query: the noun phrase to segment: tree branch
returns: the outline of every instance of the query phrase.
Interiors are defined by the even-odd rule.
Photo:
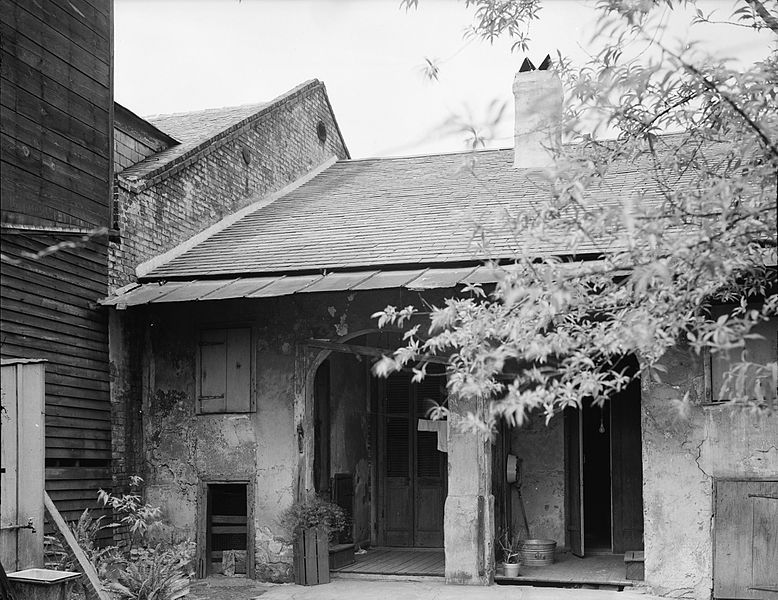
[[[744,0],[762,19],[767,27],[777,34],[778,34],[778,18],[770,13],[770,11],[766,8],[761,0]]]

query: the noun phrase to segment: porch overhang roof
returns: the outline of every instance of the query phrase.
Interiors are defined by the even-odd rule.
[[[451,288],[463,284],[480,284],[495,283],[503,276],[492,266],[482,265],[478,266],[443,268],[422,268],[406,270],[376,270],[352,272],[333,272],[321,274],[294,274],[180,281],[153,281],[129,286],[101,301],[101,305],[114,306],[120,310],[139,305],[194,301],[205,301],[244,298],[271,298],[303,293],[355,291],[401,288],[416,290]]]

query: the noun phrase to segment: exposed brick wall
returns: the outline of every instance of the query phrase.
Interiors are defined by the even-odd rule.
[[[210,145],[165,172],[152,174],[151,179],[129,182],[118,175],[115,187],[115,226],[119,231],[118,241],[111,241],[109,257],[109,291],[136,281],[135,266],[171,249],[237,210],[295,181],[333,156],[348,158],[321,82],[313,82],[295,90],[277,102],[260,117],[233,132],[216,137]],[[133,310],[119,311],[112,309],[110,329],[113,484],[115,493],[127,493],[129,475],[146,476],[142,450],[143,428],[139,402],[148,367],[140,350],[151,326]],[[159,130],[147,130],[142,119],[117,107],[115,162],[117,173],[148,156],[149,149],[161,150],[176,142],[159,136]],[[327,138],[321,143],[317,134],[317,123],[325,123]],[[126,542],[126,536],[117,531],[116,543]]]
[[[172,173],[153,177],[150,185],[142,180],[121,186],[118,194],[117,225],[120,231],[120,241],[111,244],[110,269],[110,286],[112,290],[135,281],[135,266],[169,250],[239,209],[295,181],[331,157],[346,158],[347,154],[329,106],[324,87],[320,82],[312,82],[276,102],[264,116],[228,135],[217,139],[192,161],[188,160],[174,168]],[[327,132],[326,140],[322,142],[317,135],[317,123],[324,122]]]

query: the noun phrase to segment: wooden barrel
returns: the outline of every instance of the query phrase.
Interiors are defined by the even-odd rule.
[[[555,540],[541,539],[529,539],[522,542],[520,551],[521,561],[521,565],[532,566],[545,566],[553,564],[555,552],[556,544]]]

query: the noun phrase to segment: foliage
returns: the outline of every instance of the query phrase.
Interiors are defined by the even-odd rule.
[[[89,509],[85,509],[76,522],[68,524],[79,546],[84,552],[87,558],[96,566],[113,559],[117,552],[114,546],[100,547],[97,542],[102,531],[113,526],[104,523],[104,516],[93,519]],[[54,535],[44,535],[44,553],[46,567],[57,570],[70,571],[80,571],[78,561],[61,534],[58,532]]]
[[[94,566],[104,587],[121,597],[136,600],[175,600],[188,594],[190,580],[193,574],[192,563],[195,551],[194,542],[186,541],[178,544],[152,543],[151,535],[159,524],[162,516],[161,509],[143,502],[138,490],[143,480],[139,477],[130,477],[131,493],[117,496],[103,490],[98,495],[100,502],[113,510],[119,521],[105,525],[103,516],[93,520],[88,509],[84,511],[78,521],[70,527],[78,543]],[[45,537],[47,567],[62,570],[79,570],[77,561],[60,534]],[[114,530],[125,526],[130,534],[130,542],[125,549],[114,546],[98,547],[99,532],[109,528]]]
[[[481,225],[477,233],[499,283],[488,295],[480,285],[467,285],[462,296],[432,309],[426,335],[414,307],[388,307],[376,315],[381,325],[411,325],[406,346],[375,364],[374,372],[384,375],[436,353],[449,356],[449,393],[489,399],[486,414],[469,416],[472,427],[491,431],[500,417],[520,425],[531,410],[542,409],[547,419],[590,396],[600,402],[641,374],[661,381],[665,351],[681,342],[695,352],[741,354],[725,382],[727,397],[756,410],[774,410],[778,363],[755,363],[744,349],[754,325],[776,315],[776,175],[778,167],[778,50],[765,48],[764,59],[742,71],[692,44],[674,50],[660,43],[658,15],[665,10],[692,9],[694,27],[705,27],[716,19],[695,8],[694,0],[599,0],[598,45],[587,64],[577,66],[559,55],[554,65],[566,88],[566,108],[560,127],[566,144],[550,147],[556,167],[526,175],[527,184],[543,189],[546,197],[527,210],[509,209],[499,226]],[[521,42],[522,28],[538,17],[539,2],[471,0],[467,4],[477,6],[475,32],[486,41],[503,34]],[[741,0],[727,24],[752,29],[759,44],[762,29],[778,35],[778,3]],[[492,255],[489,239],[514,239],[514,256]],[[640,359],[639,374],[621,367],[629,354]],[[713,319],[711,305],[725,303],[727,312]],[[689,395],[674,399],[682,410],[689,409]],[[615,132],[616,140],[600,141],[596,136]],[[561,240],[551,252],[548,240]]]
[[[133,491],[129,494],[124,494],[120,496],[115,496],[101,489],[98,493],[98,499],[104,506],[109,507],[119,516],[119,522],[116,526],[123,525],[127,527],[130,534],[131,546],[136,539],[143,539],[151,532],[158,523],[161,517],[161,509],[142,502],[138,489],[143,480],[137,476],[130,476],[130,486]]]
[[[191,563],[195,550],[194,542],[188,541],[170,546],[161,544],[154,546],[147,546],[132,550],[114,579],[107,585],[108,589],[118,594],[120,598],[139,600],[174,600],[187,596],[189,591],[191,573]]]
[[[296,538],[304,529],[318,529],[331,537],[335,533],[345,529],[347,522],[345,513],[338,505],[327,501],[315,494],[311,494],[301,501],[296,501],[288,508],[282,512],[279,520],[280,524]]]
[[[501,551],[504,563],[509,564],[520,564],[520,548],[521,542],[518,535],[511,535],[510,531],[506,529],[501,531],[497,538],[497,543]]]

